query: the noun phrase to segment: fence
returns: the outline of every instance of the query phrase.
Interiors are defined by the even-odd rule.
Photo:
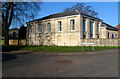
[[[13,40],[9,40],[9,45],[26,45],[26,39],[15,40],[11,39]]]

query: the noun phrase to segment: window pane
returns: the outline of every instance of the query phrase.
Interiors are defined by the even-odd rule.
[[[83,19],[83,32],[85,32],[86,20]]]
[[[30,24],[29,29],[29,33],[32,33],[32,26]]]
[[[85,28],[86,30],[86,21],[87,20],[83,19],[83,39],[87,38],[86,37],[85,30],[86,32]]]
[[[96,30],[98,35],[99,31],[98,33],[99,29],[99,23],[97,23],[97,29]]]
[[[114,34],[112,34],[112,38],[114,38]]]
[[[58,31],[62,31],[62,22],[60,21],[58,21]]]
[[[51,31],[51,27],[50,23],[47,23],[47,32],[50,32]]]
[[[38,32],[42,32],[42,24],[38,24]]]
[[[70,30],[74,30],[75,22],[75,20],[70,20]]]
[[[94,37],[93,36],[93,23],[94,22],[90,21],[90,38]]]

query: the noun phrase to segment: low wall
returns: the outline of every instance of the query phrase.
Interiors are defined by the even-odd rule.
[[[26,45],[26,40],[24,39],[22,40],[9,40],[9,45]],[[19,41],[19,42],[18,43],[18,41]]]
[[[83,42],[84,43],[94,43],[94,45],[84,45],[87,46],[120,46],[120,39],[82,39],[81,42],[81,46]]]

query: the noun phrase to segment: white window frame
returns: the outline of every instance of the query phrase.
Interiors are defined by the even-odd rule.
[[[58,32],[61,32],[62,30],[62,21],[58,21]],[[60,24],[61,22],[61,26]],[[61,31],[60,29],[61,27]]]
[[[82,22],[82,29],[85,28],[85,30],[81,30],[83,31],[83,39],[86,39],[86,33],[85,35],[86,32],[86,19],[83,19]],[[85,22],[83,25],[84,20]],[[85,26],[84,27],[84,25],[85,25]]]
[[[46,23],[47,29],[47,33],[51,32],[51,23],[49,22]],[[50,24],[49,32],[48,30],[48,24]]]
[[[30,25],[28,31],[29,29],[29,33],[32,34],[32,30],[33,32],[32,27],[34,26]]]
[[[94,38],[94,34],[93,31],[95,30],[93,28],[94,28],[94,22],[91,19],[89,23],[90,24],[90,22],[92,22],[92,38],[90,34],[90,39]],[[89,28],[91,27],[91,24]],[[91,31],[91,29],[90,30]],[[91,34],[91,33],[90,33]]]
[[[42,24],[40,24],[42,23],[38,24],[38,33],[42,33]],[[40,30],[41,30],[41,31],[40,32]]]
[[[75,31],[75,23],[75,19],[71,19],[70,22],[70,31]],[[72,23],[73,21],[74,23],[74,24]]]

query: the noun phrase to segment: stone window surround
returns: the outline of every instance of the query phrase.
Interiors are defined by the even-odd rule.
[[[58,32],[62,32],[62,25],[62,21],[56,21],[58,22]],[[60,22],[61,24],[59,25]]]
[[[46,22],[46,26],[47,30],[46,29],[47,33],[51,32],[51,22]],[[50,24],[49,28],[48,29],[48,24]]]
[[[99,35],[100,29],[101,28],[105,28],[107,26],[105,25],[105,27],[102,27],[100,26],[105,24],[102,24],[103,21],[101,20],[102,21],[98,20],[95,20],[94,18],[94,20],[88,17],[89,18],[84,17],[82,18],[86,20],[86,26],[85,24],[86,28],[85,26],[86,30],[85,28],[86,32],[88,32],[86,38],[87,39],[88,39],[100,38],[100,33]],[[93,21],[93,29],[94,33],[93,34],[93,38],[90,38],[89,33],[90,35],[89,30],[91,29],[86,29],[90,27],[89,23],[91,22],[89,21]],[[95,33],[95,28],[97,31]],[[88,20],[88,25],[87,23]],[[97,25],[98,23],[98,27]],[[83,39],[85,39],[84,37]],[[94,24],[95,23],[97,24]],[[83,25],[82,24],[82,26],[83,26]]]
[[[38,33],[42,33],[42,24],[40,24],[42,23],[38,24]]]
[[[90,20],[89,24],[90,22],[89,26],[90,24],[89,28],[90,27],[89,31],[90,29],[90,38],[94,38],[93,33],[94,35],[93,31],[95,31],[93,29],[94,25],[94,21]],[[91,26],[91,24],[92,24],[92,25]],[[92,31],[91,32],[91,30],[92,30]],[[92,35],[92,36],[91,37],[91,35]]]
[[[31,25],[29,25],[29,32],[31,35],[32,31],[33,26]]]
[[[70,19],[70,31],[75,31],[75,19]],[[71,24],[71,22],[72,22],[72,23]]]
[[[86,19],[83,18],[82,20],[83,24],[82,23],[83,30],[82,28],[83,34],[83,39],[86,39]],[[85,22],[84,23],[84,21],[85,21]]]

